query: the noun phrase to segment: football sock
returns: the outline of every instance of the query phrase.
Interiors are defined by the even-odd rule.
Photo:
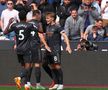
[[[21,79],[25,77],[26,75],[26,69],[23,68],[20,72],[20,75],[18,75],[22,78]]]
[[[33,68],[31,66],[28,77],[28,81],[30,82],[32,71]]]
[[[43,64],[42,66],[45,71],[49,76],[52,80],[53,79],[52,72],[52,71],[48,65],[49,64]]]
[[[61,68],[56,70],[59,72],[57,73],[58,79],[58,84],[63,84],[63,73]]]
[[[60,83],[58,81],[58,70],[56,69],[52,69],[53,81],[54,79],[55,84],[56,84]]]
[[[40,67],[35,67],[35,75],[37,83],[40,83],[41,71]]]

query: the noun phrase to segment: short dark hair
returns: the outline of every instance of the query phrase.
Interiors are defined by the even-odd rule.
[[[7,2],[10,1],[14,2],[12,1],[14,0],[7,0]]]
[[[74,7],[71,7],[69,11],[71,12],[74,11],[78,11],[78,9]]]
[[[19,19],[22,20],[26,20],[26,13],[27,15],[26,11],[22,10],[19,12]]]
[[[47,11],[46,16],[49,16],[55,19],[53,20],[56,20],[56,14],[53,12],[48,12]]]
[[[41,14],[41,11],[39,10],[33,10],[33,16],[35,16],[37,14]]]
[[[94,25],[92,28],[93,29],[97,29],[97,26]]]
[[[99,18],[95,20],[97,21],[96,22],[102,21],[102,22],[104,21],[100,18]]]

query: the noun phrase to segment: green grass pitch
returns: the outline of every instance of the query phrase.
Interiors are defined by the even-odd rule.
[[[62,90],[108,90],[108,88],[65,88]],[[16,90],[18,89],[14,86],[0,86],[0,90]],[[20,89],[23,90],[24,90],[24,88]],[[35,89],[30,89],[33,90],[37,90]],[[48,90],[47,88],[46,90]]]

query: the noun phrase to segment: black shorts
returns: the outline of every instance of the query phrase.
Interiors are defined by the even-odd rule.
[[[45,58],[44,56],[45,61],[43,62],[47,62],[49,64],[61,64],[61,53],[57,52],[50,52],[52,53],[46,52],[45,54]]]
[[[37,48],[34,48],[30,50],[29,51],[24,53],[25,54],[17,54],[18,60],[20,64],[21,62],[21,65],[24,65],[26,63],[41,63],[42,61],[41,56],[42,58],[41,53],[41,49]]]
[[[35,48],[31,49],[31,57],[32,63],[41,63],[42,61],[42,53],[40,48]]]
[[[31,58],[31,52],[27,52],[24,54],[17,54],[19,64],[20,62],[22,66],[23,65],[26,63],[32,63]]]
[[[21,63],[21,64],[23,67],[25,63],[24,62],[23,55],[19,54],[17,54],[18,62]]]

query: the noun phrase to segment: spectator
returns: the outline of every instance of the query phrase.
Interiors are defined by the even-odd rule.
[[[98,50],[98,46],[92,42],[84,39],[83,39],[78,43],[77,47],[77,51],[97,51]]]
[[[79,9],[79,7],[82,3],[82,0],[72,0],[71,4],[72,2],[71,6],[74,8]]]
[[[47,0],[41,0],[39,7],[39,11],[40,9],[42,13],[43,14],[47,12],[56,12],[56,10],[53,5],[48,3]]]
[[[26,13],[29,11],[29,7],[22,1],[24,0],[17,0],[16,4],[14,5],[14,9],[18,10],[19,11],[23,10],[27,12]]]
[[[45,14],[47,12],[54,12],[55,14],[56,10],[56,7],[55,9],[54,5],[48,3],[47,0],[41,0],[39,7],[39,10],[41,10],[42,16],[42,20],[41,20],[44,32],[46,31],[46,26],[47,24],[46,25]]]
[[[34,10],[38,10],[38,4],[36,2],[32,2],[30,6],[31,8],[31,12],[30,10],[27,14],[27,21],[30,21],[32,19],[32,15]]]
[[[101,9],[98,2],[96,0],[92,0],[92,6],[95,7],[99,14],[101,14]]]
[[[102,16],[103,22],[103,26],[107,26],[108,24],[108,0],[102,0],[101,4]]]
[[[101,5],[101,1],[103,0],[95,0],[99,5],[100,7]]]
[[[6,4],[6,0],[0,0],[0,18],[1,18],[1,14],[3,10],[7,8]],[[0,30],[1,28],[1,19],[0,20]]]
[[[0,0],[0,16],[1,18],[1,14],[3,10],[7,8],[6,4],[6,0]]]
[[[74,41],[79,40],[82,38],[83,38],[84,24],[83,20],[79,15],[78,17],[78,13],[76,9],[72,9],[71,11],[71,15],[66,19],[65,26],[65,31],[69,38],[69,39],[73,41],[74,39]]]
[[[59,20],[61,27],[64,27],[65,23],[65,20],[68,19],[66,18],[70,16],[71,2],[71,0],[64,0],[62,5],[58,6],[57,8],[57,12],[56,12],[59,17],[60,17],[60,22]]]
[[[104,27],[105,31],[105,34],[104,41],[108,41],[108,25]]]
[[[105,29],[103,27],[103,20],[101,19],[97,19],[95,23],[96,24],[89,25],[85,31],[84,35],[84,39],[88,40],[87,39],[88,35],[92,33],[92,29],[94,25],[95,26],[97,27],[97,31],[100,36],[104,37],[105,35]]]
[[[12,0],[8,0],[7,3],[7,9],[3,10],[2,14],[1,15],[1,23],[2,31],[4,31],[7,26],[10,19],[13,18],[14,18],[14,23],[18,21],[19,21],[18,15],[18,11],[14,9],[13,10],[14,5]],[[15,36],[14,32],[9,33],[7,36],[6,34],[6,38],[11,39],[9,40],[13,40],[14,34]]]
[[[92,29],[92,33],[88,34],[87,40],[90,41],[103,41],[104,40],[104,36],[103,38],[102,36],[98,34],[97,29],[98,31],[97,26],[93,26]]]
[[[92,7],[91,2],[91,0],[84,0],[83,4],[79,7],[78,13],[84,20],[84,24],[85,30],[89,25],[94,24],[96,19],[100,18],[100,14],[98,12],[95,7]]]

